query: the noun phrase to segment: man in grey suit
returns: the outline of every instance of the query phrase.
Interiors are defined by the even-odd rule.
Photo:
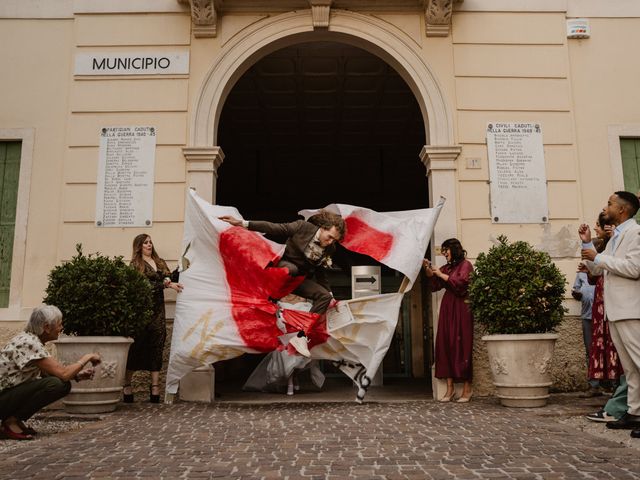
[[[332,265],[331,256],[336,250],[335,243],[342,240],[346,231],[345,221],[339,215],[324,210],[306,220],[300,220],[289,223],[274,223],[263,221],[243,221],[231,216],[223,216],[218,218],[234,226],[241,226],[248,229],[277,237],[287,237],[285,250],[282,258],[276,266],[288,268],[290,276],[305,276],[304,280],[293,293],[312,301],[311,313],[321,314],[325,313],[333,298],[324,270]],[[301,331],[296,338],[291,339],[290,343],[303,355],[310,356],[306,343],[305,333]]]
[[[620,429],[633,429],[631,436],[640,438],[640,227],[633,218],[640,207],[640,203],[635,194],[619,190],[609,197],[607,205],[603,211],[607,223],[615,225],[614,233],[605,250],[598,255],[593,247],[589,227],[584,224],[579,227],[579,234],[583,243],[582,256],[585,265],[592,275],[604,275],[604,305],[612,339],[618,352],[628,384],[628,412],[617,421],[607,423],[607,428]]]

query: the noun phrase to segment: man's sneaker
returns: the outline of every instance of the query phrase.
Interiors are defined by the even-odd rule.
[[[600,411],[585,416],[588,420],[596,422],[611,422],[616,420],[616,418],[610,415],[603,409],[599,410]]]
[[[290,339],[289,342],[295,349],[299,353],[304,356],[309,358],[311,356],[307,344],[308,340],[306,336],[297,336]]]
[[[359,388],[356,395],[356,403],[361,404],[363,403],[364,398],[366,394],[366,390],[362,387],[359,387]]]

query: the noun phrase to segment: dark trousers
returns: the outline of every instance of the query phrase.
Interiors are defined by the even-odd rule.
[[[0,419],[4,421],[6,418],[13,417],[23,421],[29,418],[44,407],[54,402],[67,395],[71,389],[71,382],[65,382],[56,377],[48,376],[43,378],[26,381],[18,385],[4,390],[0,392]]]
[[[300,296],[311,300],[312,304],[311,313],[324,314],[327,310],[330,303],[333,297],[328,290],[316,282],[308,278],[306,278],[294,291],[293,293]]]
[[[312,304],[311,313],[321,314],[325,313],[333,297],[330,291],[313,280],[305,277],[305,280],[295,289],[293,293],[301,297],[311,300]],[[278,264],[278,267],[287,267],[290,275],[295,277],[305,273],[300,272],[299,267],[291,262],[282,259]]]

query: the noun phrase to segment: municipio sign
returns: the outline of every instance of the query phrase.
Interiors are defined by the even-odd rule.
[[[142,51],[140,52],[114,53],[77,53],[75,59],[74,75],[156,75],[189,74],[189,52],[158,52]]]

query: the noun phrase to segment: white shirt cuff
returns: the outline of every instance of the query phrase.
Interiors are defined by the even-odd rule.
[[[246,229],[248,229],[249,225],[249,221],[245,220],[242,220],[242,227]]]

